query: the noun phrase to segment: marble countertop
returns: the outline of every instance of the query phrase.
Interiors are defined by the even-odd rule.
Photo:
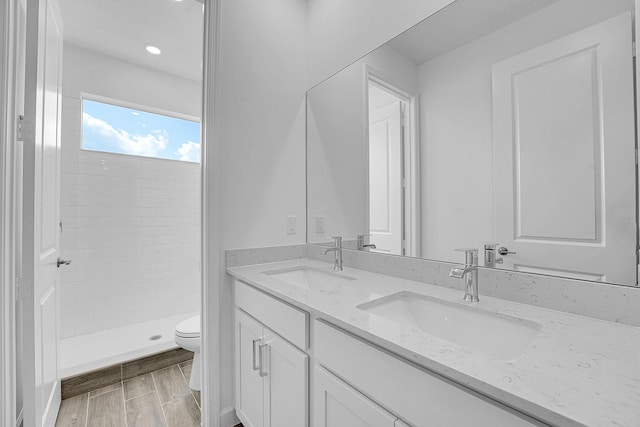
[[[461,291],[345,267],[342,273],[356,279],[307,290],[287,283],[264,273],[269,270],[306,266],[332,272],[332,264],[306,259],[229,268],[227,272],[237,278],[415,363],[552,425],[565,426],[640,426],[640,328],[623,325],[489,297],[482,297],[482,283],[479,284],[481,301],[473,305],[480,309],[537,322],[543,326],[523,353],[513,360],[506,360],[476,352],[418,330],[405,327],[357,308],[360,304],[402,291],[409,291],[464,305]]]

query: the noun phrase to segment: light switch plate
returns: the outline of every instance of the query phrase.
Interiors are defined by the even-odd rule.
[[[315,230],[317,234],[324,234],[325,232],[325,220],[324,216],[316,216],[315,219]]]
[[[290,235],[296,234],[297,232],[296,217],[294,216],[288,216],[287,219],[286,223],[287,227],[287,234]]]

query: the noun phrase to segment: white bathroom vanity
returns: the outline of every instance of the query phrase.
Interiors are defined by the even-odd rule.
[[[542,426],[631,426],[640,424],[640,408],[633,403],[640,400],[640,332],[638,328],[485,296],[477,303],[463,302],[461,291],[346,267],[340,272],[332,272],[332,264],[306,259],[228,268],[235,280],[235,343],[236,413],[245,426],[351,426],[362,425],[385,426]]]

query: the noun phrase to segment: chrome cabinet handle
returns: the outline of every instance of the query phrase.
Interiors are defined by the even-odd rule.
[[[269,346],[267,345],[269,344],[263,344],[259,346],[259,376],[262,377],[268,376],[266,370],[264,370],[264,353],[263,349]]]
[[[253,354],[253,358],[252,363],[253,361],[253,365],[252,367],[254,371],[258,371],[260,368],[259,363],[260,365],[260,360],[257,359],[258,352],[256,350],[256,345],[261,341],[261,337],[253,340],[253,346],[252,344]]]
[[[512,254],[516,254],[516,252],[514,251],[510,251],[505,247],[501,247],[497,250],[499,254],[505,256],[503,255]]]
[[[70,260],[63,260],[60,258],[58,258],[57,261],[57,266],[58,268],[63,265],[70,265],[72,261]]]

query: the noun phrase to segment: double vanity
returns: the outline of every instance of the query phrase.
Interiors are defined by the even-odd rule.
[[[465,302],[460,290],[345,267],[343,271],[333,271],[333,264],[308,258],[227,268],[235,280],[236,384],[236,412],[245,426],[469,426],[635,426],[640,424],[640,329],[629,326],[484,296],[480,282],[480,302]]]
[[[456,0],[306,91],[306,246],[292,256],[274,256],[267,250],[254,250],[263,257],[227,252],[228,272],[235,278],[236,410],[245,427],[444,426],[640,426],[640,317],[637,138],[638,70],[635,49],[639,0]],[[274,250],[286,254],[296,250],[284,247]],[[456,248],[469,247],[463,256]]]

